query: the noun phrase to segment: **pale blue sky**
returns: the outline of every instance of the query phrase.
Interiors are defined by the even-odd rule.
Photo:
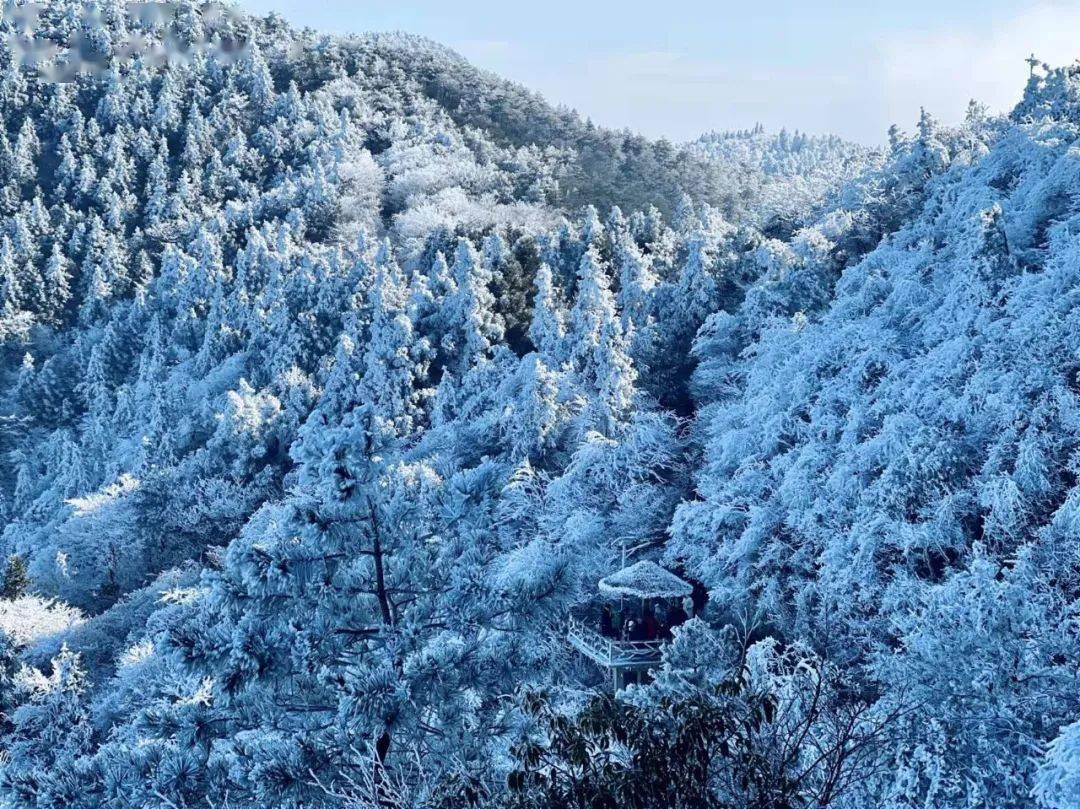
[[[1032,51],[1045,62],[1066,63],[1080,57],[1080,0],[936,0],[908,0],[818,3],[789,0],[666,0],[609,2],[558,0],[525,4],[508,0],[239,0],[252,12],[277,11],[290,21],[331,32],[402,30],[425,35],[451,46],[479,65],[538,90],[552,102],[570,105],[599,123],[685,141],[707,130],[748,127],[758,121],[773,129],[785,126],[817,133],[831,132],[867,143],[881,143],[891,122],[911,129],[922,104],[947,123],[959,120],[970,98],[978,98],[995,109],[1007,109],[1019,96],[1029,70],[1022,60]]]

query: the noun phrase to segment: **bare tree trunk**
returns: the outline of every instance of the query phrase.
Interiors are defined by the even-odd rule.
[[[384,567],[384,559],[379,528],[374,509],[369,503],[369,511],[372,534],[372,553],[376,582],[376,591],[383,623],[388,627],[393,626],[394,622],[393,610],[386,587]]]

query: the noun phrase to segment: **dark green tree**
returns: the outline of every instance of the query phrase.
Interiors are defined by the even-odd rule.
[[[0,587],[0,598],[7,600],[14,600],[25,594],[30,583],[24,559],[19,555],[11,555],[8,560]]]

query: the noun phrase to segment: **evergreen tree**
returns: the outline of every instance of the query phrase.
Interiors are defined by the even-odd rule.
[[[384,246],[383,251],[377,259],[375,281],[371,293],[371,324],[363,355],[364,365],[356,390],[356,401],[374,406],[382,419],[386,420],[400,436],[411,433],[414,418],[418,415],[417,398],[414,381],[424,373],[417,363],[413,324],[407,313],[407,298],[400,271],[390,254],[388,246]]]
[[[26,294],[23,289],[23,278],[17,266],[13,247],[9,238],[5,236],[0,242],[0,302],[5,307],[15,311],[23,309],[26,303]]]
[[[24,595],[30,583],[28,576],[25,562],[20,555],[11,555],[8,560],[0,586],[0,598],[14,600]]]
[[[545,361],[554,367],[560,367],[566,359],[564,343],[565,337],[565,318],[557,299],[550,267],[546,264],[541,264],[534,282],[536,288],[529,334],[530,340]]]
[[[450,271],[456,288],[446,301],[448,332],[443,339],[443,347],[449,358],[448,369],[459,377],[473,365],[489,356],[493,346],[503,338],[503,322],[494,310],[494,299],[490,291],[491,274],[470,242],[463,239],[458,242],[454,263]]]
[[[628,347],[616,309],[607,273],[595,248],[588,248],[579,265],[576,297],[570,314],[568,333],[571,346],[571,358],[584,390],[588,392],[591,412],[589,418],[600,431],[610,435],[620,420],[627,415],[634,400],[636,373],[627,352]]]
[[[86,678],[78,655],[64,647],[51,663],[51,674],[35,683],[29,699],[13,711],[12,718],[13,729],[9,737],[7,762],[0,772],[0,782],[7,793],[24,805],[58,805],[62,803],[77,804],[80,800],[80,784],[76,775],[66,771],[59,765],[86,750],[91,738],[91,728],[84,701]]]
[[[23,121],[16,138],[12,154],[12,160],[11,169],[14,182],[20,185],[27,185],[33,182],[37,175],[37,169],[41,148],[40,141],[32,119],[28,116]]]

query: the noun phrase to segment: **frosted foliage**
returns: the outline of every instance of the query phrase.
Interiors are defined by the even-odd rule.
[[[78,610],[62,603],[33,596],[24,596],[14,600],[0,600],[0,630],[21,646],[29,646],[40,640],[59,635],[83,623],[85,619],[84,615]]]
[[[1075,722],[1062,729],[1061,734],[1052,742],[1039,766],[1036,776],[1036,784],[1034,792],[1039,805],[1056,809],[1062,809],[1080,804],[1080,722]]]

